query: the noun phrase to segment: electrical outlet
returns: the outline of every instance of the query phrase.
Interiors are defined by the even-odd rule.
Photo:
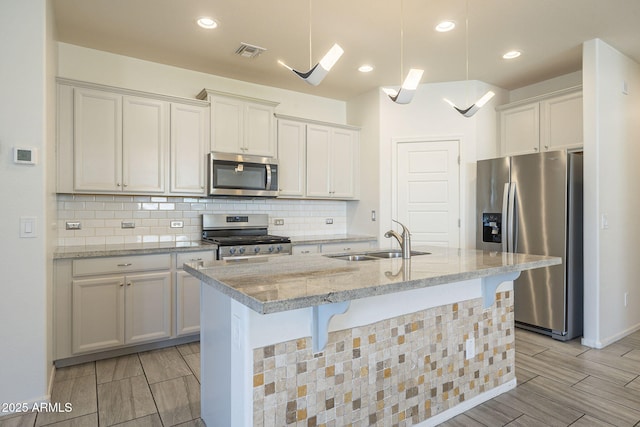
[[[135,228],[135,222],[133,221],[122,221],[121,224],[121,228],[125,229],[130,228]]]
[[[274,219],[274,225],[279,226],[280,226],[284,225],[284,219]]]
[[[81,228],[81,222],[77,221],[67,221],[66,224],[66,230],[80,230]]]
[[[170,228],[183,228],[185,222],[176,220],[170,222]]]
[[[470,338],[466,340],[466,360],[471,359],[475,357],[475,342],[474,338]]]
[[[325,222],[327,224],[333,224],[333,218],[327,218]]]

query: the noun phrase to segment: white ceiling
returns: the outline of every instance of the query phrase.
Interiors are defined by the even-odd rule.
[[[310,68],[309,0],[51,0],[54,6],[59,41],[255,83],[344,100],[350,99],[375,87],[401,84],[403,77],[400,72],[400,20],[401,0],[311,0],[312,58],[314,65],[336,41],[346,52],[322,83],[316,87],[308,85],[276,62],[279,58],[302,72]],[[598,37],[640,63],[640,0],[468,0],[469,53],[469,78],[479,80],[510,90],[581,69],[582,42]],[[411,68],[424,68],[423,83],[462,80],[466,78],[465,24],[467,0],[402,0],[404,13],[404,74]],[[249,60],[233,54],[242,41],[268,49],[260,56]],[[220,23],[216,30],[203,30],[194,23],[200,16],[211,16]],[[454,32],[438,33],[433,28],[443,19],[454,19],[458,25]],[[509,61],[502,59],[502,53],[512,49],[523,50],[521,58]],[[365,62],[376,68],[366,75],[356,71]]]

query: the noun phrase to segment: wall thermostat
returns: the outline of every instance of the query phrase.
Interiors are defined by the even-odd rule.
[[[34,148],[14,147],[13,152],[14,154],[13,159],[14,163],[18,164],[22,164],[35,165],[36,163],[36,149]]]

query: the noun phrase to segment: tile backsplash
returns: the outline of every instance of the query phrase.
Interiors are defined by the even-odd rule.
[[[346,233],[346,202],[326,200],[241,199],[168,197],[58,194],[57,198],[58,208],[58,246],[92,245],[200,240],[201,234],[203,213],[265,213],[269,215],[269,233],[277,235],[298,236],[340,234]],[[81,230],[66,230],[66,225],[69,221],[81,223]],[[170,228],[171,221],[183,221],[183,228]],[[122,228],[122,221],[135,223],[135,228]],[[274,219],[284,219],[284,225],[274,225]],[[333,224],[325,224],[328,218],[333,219]]]

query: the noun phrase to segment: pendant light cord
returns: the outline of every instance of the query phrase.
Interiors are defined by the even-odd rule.
[[[401,58],[400,63],[400,81],[402,85],[404,75],[403,71],[404,53],[404,21],[403,17],[404,15],[404,11],[403,13],[404,7],[403,8],[404,1],[402,0],[399,2],[401,3],[400,14],[400,24],[401,22],[400,31],[400,54]]]
[[[465,28],[465,39],[466,61],[466,87],[467,85],[466,94],[466,106],[469,102],[469,84],[470,86],[469,79],[469,24],[469,0],[466,0],[466,5]]]
[[[309,0],[309,68],[311,69],[313,65],[312,58],[312,0]]]

